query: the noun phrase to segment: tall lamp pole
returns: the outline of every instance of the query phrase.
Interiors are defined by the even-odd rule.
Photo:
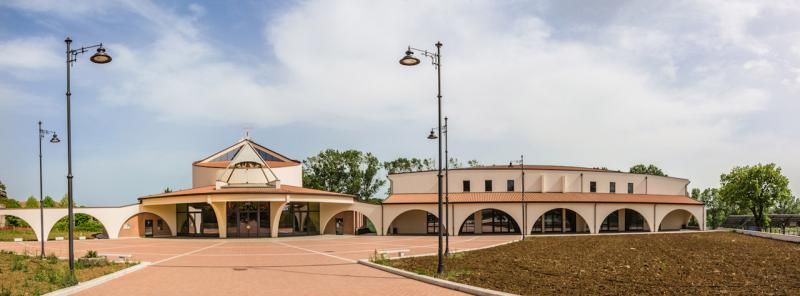
[[[444,142],[445,150],[444,154],[445,164],[445,176],[444,180],[445,188],[445,200],[444,204],[445,208],[445,213],[444,217],[445,223],[445,241],[444,254],[447,255],[449,254],[449,238],[451,230],[454,231],[450,225],[451,221],[449,217],[449,211],[450,207],[449,202],[449,161],[448,138],[448,117],[444,117],[444,123],[442,135],[444,138]],[[427,139],[437,139],[439,138],[435,133],[433,128]]]
[[[45,136],[51,134],[53,135],[49,142],[54,143],[59,143],[60,141],[57,136],[55,132],[43,129],[42,128],[42,123],[40,120],[38,123],[39,153],[39,175],[40,199],[39,203],[40,209],[40,226],[41,258],[44,258],[45,254],[45,245],[46,235],[44,232],[43,209],[43,189],[42,156],[42,141]]]
[[[86,52],[93,48],[97,48],[95,54],[90,57],[90,61],[99,64],[105,64],[111,62],[112,58],[106,52],[101,43],[76,49],[71,49],[72,40],[68,37],[64,40],[66,44],[66,100],[67,122],[67,158],[68,162],[67,183],[68,207],[69,233],[68,232],[69,244],[69,263],[70,273],[74,275],[74,222],[73,209],[74,205],[72,180],[73,180],[72,170],[71,149],[71,105],[70,70],[72,66],[77,60],[77,56]]]
[[[442,106],[441,83],[441,71],[440,50],[442,46],[442,42],[437,42],[435,45],[437,49],[435,53],[424,50],[413,48],[409,46],[403,58],[399,61],[401,65],[410,66],[414,66],[419,64],[420,60],[412,55],[417,52],[425,56],[430,58],[437,71],[437,89],[438,111],[437,121],[438,133],[440,136],[442,133]],[[438,258],[437,273],[441,274],[443,270],[443,229],[441,221],[443,216],[443,208],[442,204],[443,190],[442,181],[443,177],[442,170],[442,140],[439,136],[438,145],[438,168],[437,172],[438,188],[438,215],[439,219],[438,236],[438,250],[437,254]]]

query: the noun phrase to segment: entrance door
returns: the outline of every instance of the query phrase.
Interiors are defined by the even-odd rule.
[[[344,222],[343,218],[336,218],[336,225],[335,223],[336,229],[336,235],[342,235],[343,233],[343,228]]]
[[[239,212],[239,222],[240,220],[239,231],[240,237],[258,237],[258,217],[257,212]]]
[[[144,233],[145,237],[153,237],[153,220],[149,219],[146,219],[144,222]]]

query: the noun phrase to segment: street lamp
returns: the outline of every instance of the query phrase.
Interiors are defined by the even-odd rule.
[[[74,205],[72,179],[73,181],[71,154],[71,108],[70,71],[72,66],[77,60],[77,56],[86,52],[93,48],[97,48],[96,53],[90,57],[90,61],[99,64],[105,64],[111,62],[112,58],[107,54],[105,49],[101,43],[76,49],[71,49],[72,40],[68,37],[64,40],[66,44],[66,100],[67,122],[67,156],[68,164],[67,181],[68,209],[69,231],[68,235],[69,241],[69,265],[70,271],[74,276],[74,222],[73,209]]]
[[[445,203],[444,201],[445,208],[445,212],[444,219],[446,227],[445,240],[444,254],[447,255],[449,254],[449,237],[451,229],[449,214],[450,205],[449,204],[449,159],[448,152],[449,154],[448,145],[448,117],[444,117],[445,124],[444,125],[442,134],[444,138],[445,144],[445,152],[444,156],[445,162]],[[428,139],[439,139],[434,133],[434,129],[432,129]]]
[[[525,238],[527,230],[528,232],[527,223],[527,209],[525,201],[525,180],[524,159],[524,155],[521,155],[519,161],[514,161],[520,165],[521,181],[521,204],[523,220],[522,230],[521,232],[523,241]],[[511,167],[511,162],[508,166]]]
[[[39,166],[40,203],[39,201],[40,209],[40,224],[41,258],[44,258],[45,254],[45,243],[46,235],[44,232],[43,209],[43,184],[42,161],[42,141],[46,135],[52,134],[52,139],[51,137],[50,142],[55,144],[60,142],[55,132],[43,129],[42,128],[42,123],[40,120],[38,123],[39,151]]]
[[[437,49],[435,53],[424,50],[413,48],[409,46],[404,57],[399,60],[399,64],[406,66],[414,66],[419,64],[420,60],[414,56],[414,52],[418,52],[424,56],[431,58],[433,64],[437,71],[437,78],[438,122],[438,134],[442,134],[442,119],[441,70],[440,51],[442,43],[438,41],[435,45]],[[437,254],[438,258],[437,273],[441,274],[443,271],[443,228],[441,224],[442,212],[442,177],[442,140],[440,136],[438,139],[438,171],[437,175],[438,185],[438,215],[439,219],[438,244],[438,250]]]

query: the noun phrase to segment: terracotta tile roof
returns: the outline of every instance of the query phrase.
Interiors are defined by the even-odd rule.
[[[525,170],[543,170],[566,171],[580,171],[603,172],[608,172],[619,173],[620,171],[609,170],[607,169],[593,168],[573,166],[549,165],[524,165]],[[485,165],[470,167],[454,168],[450,168],[451,171],[456,170],[520,170],[519,165],[510,166],[506,164],[504,165]],[[436,170],[428,170],[426,171],[404,172],[393,174],[401,174],[421,172],[432,172]]]
[[[619,203],[655,203],[678,204],[693,204],[702,205],[702,203],[691,198],[681,195],[665,195],[631,194],[591,193],[567,192],[569,193],[531,193],[525,192],[525,198],[526,202],[596,202]],[[449,199],[451,203],[501,202],[521,202],[522,193],[518,192],[470,192],[462,193],[449,193]],[[393,194],[386,198],[383,203],[388,204],[431,203],[436,203],[438,198],[436,193],[409,193],[407,194]]]
[[[226,168],[231,161],[217,161],[215,162],[197,162],[193,163],[194,166],[214,168]],[[265,161],[270,168],[279,168],[284,167],[295,166],[300,165],[300,162],[292,161],[293,162],[273,161]]]
[[[164,193],[145,196],[138,199],[143,199],[169,197],[180,196],[203,195],[216,194],[293,194],[316,195],[351,197],[351,195],[300,187],[288,185],[282,185],[278,188],[248,187],[242,187],[217,189],[212,185],[206,186]]]

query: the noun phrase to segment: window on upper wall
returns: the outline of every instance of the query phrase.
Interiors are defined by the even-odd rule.
[[[595,181],[591,181],[590,184],[590,192],[597,192],[597,183]]]
[[[463,192],[470,192],[470,181],[468,180],[464,180],[463,183]]]
[[[485,180],[485,192],[491,192],[492,190],[492,180]]]
[[[513,192],[515,189],[515,181],[513,180],[507,180],[507,191],[509,192]]]
[[[614,182],[610,182],[609,185],[609,192],[611,193],[615,193],[616,191],[616,183]]]
[[[627,183],[627,188],[628,186],[627,190],[628,194],[633,194],[634,192],[634,184],[632,183]]]

